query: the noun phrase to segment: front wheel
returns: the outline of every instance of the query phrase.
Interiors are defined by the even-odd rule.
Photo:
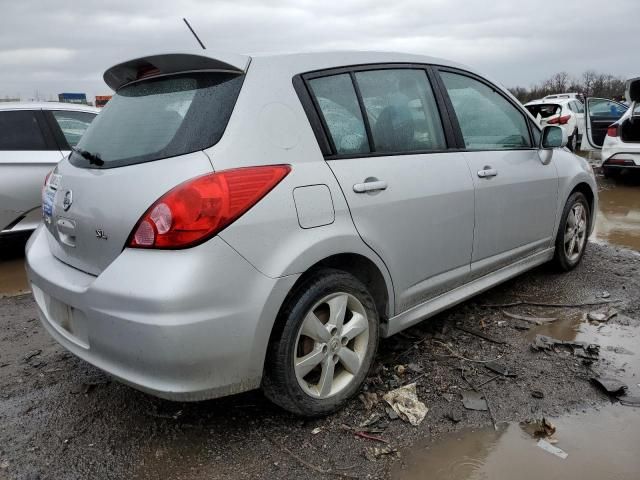
[[[378,344],[378,316],[374,301],[364,285],[358,279],[343,271],[331,269],[323,269],[312,274],[299,285],[289,296],[279,315],[276,328],[268,352],[262,390],[270,400],[287,410],[300,415],[315,416],[331,413],[337,410],[351,397],[358,392],[372,364]]]
[[[555,245],[554,261],[559,268],[564,271],[569,271],[576,267],[584,255],[586,247],[589,229],[590,213],[589,205],[585,196],[579,192],[575,192],[569,198],[564,208],[557,234]]]

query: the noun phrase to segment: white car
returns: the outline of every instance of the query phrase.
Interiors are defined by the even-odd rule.
[[[525,108],[534,116],[541,127],[548,125],[558,125],[566,132],[569,139],[568,147],[574,152],[576,151],[584,133],[584,106],[580,101],[574,98],[550,98],[553,97],[559,97],[562,95],[550,95],[541,100],[532,101],[525,104]]]
[[[602,147],[602,168],[604,175],[608,177],[613,176],[626,169],[640,169],[640,77],[627,81],[626,96],[630,106],[616,122],[608,126]]]
[[[44,178],[56,165],[63,158],[69,154],[100,109],[85,106],[58,102],[36,103],[0,103],[0,237],[32,231],[41,220],[41,190]]]

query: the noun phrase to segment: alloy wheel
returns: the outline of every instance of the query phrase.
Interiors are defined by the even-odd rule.
[[[335,395],[349,386],[362,367],[368,346],[369,338],[369,323],[366,311],[361,302],[353,295],[341,291],[327,296],[315,304],[306,315],[297,336],[294,358],[294,369],[299,386],[310,396],[322,399]]]
[[[575,262],[580,256],[586,242],[587,219],[586,210],[581,203],[575,203],[572,207],[566,221],[564,237],[564,246],[567,259],[571,262]]]

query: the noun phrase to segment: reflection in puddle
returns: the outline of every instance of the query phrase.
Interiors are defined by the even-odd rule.
[[[1,268],[0,273],[0,297],[5,296],[10,296],[30,291],[26,275],[23,258],[0,261]]]
[[[563,460],[537,447],[536,440],[523,431],[518,424],[510,424],[495,431],[491,428],[473,431],[464,430],[448,436],[427,448],[413,451],[407,458],[409,466],[406,470],[396,469],[392,477],[404,480],[459,480],[504,479],[534,480],[547,479],[579,479],[583,480],[628,479],[638,478],[640,463],[638,448],[640,441],[640,409],[611,405],[598,411],[593,410],[586,414],[570,415],[552,420],[557,428],[557,446],[568,453],[568,457]]]
[[[415,449],[408,454],[407,461],[409,467],[405,470],[395,469],[394,478],[409,480],[427,479],[438,480],[517,479],[521,480],[562,479],[600,480],[607,479],[639,479],[640,409],[612,404],[601,409],[552,419],[558,430],[554,436],[558,441],[557,447],[568,453],[567,459],[561,459],[537,447],[535,439],[523,431],[518,424],[503,425],[497,432],[490,428],[479,430],[464,430],[449,435],[424,449]],[[638,329],[640,322],[623,316],[604,324],[586,321],[586,314],[575,314],[564,318],[558,310],[560,320],[532,328],[526,335],[532,340],[538,334],[545,335],[561,340],[600,344],[600,361],[593,366],[596,372],[606,369],[606,375],[619,379],[628,386],[628,395],[640,397],[640,349]],[[570,354],[561,351],[553,355]]]
[[[599,191],[599,210],[596,219],[595,229],[593,239],[626,247],[640,252],[640,185],[626,185],[618,184],[613,188]]]

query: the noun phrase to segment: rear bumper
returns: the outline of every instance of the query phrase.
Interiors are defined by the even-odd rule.
[[[136,388],[160,397],[177,400],[197,400],[222,396],[257,388],[260,384],[268,340],[277,311],[297,276],[272,279],[261,274],[219,237],[192,249],[176,251],[151,251],[127,249],[96,278],[58,261],[49,251],[45,229],[38,228],[27,245],[27,270],[42,322],[53,338],[77,356]]]

